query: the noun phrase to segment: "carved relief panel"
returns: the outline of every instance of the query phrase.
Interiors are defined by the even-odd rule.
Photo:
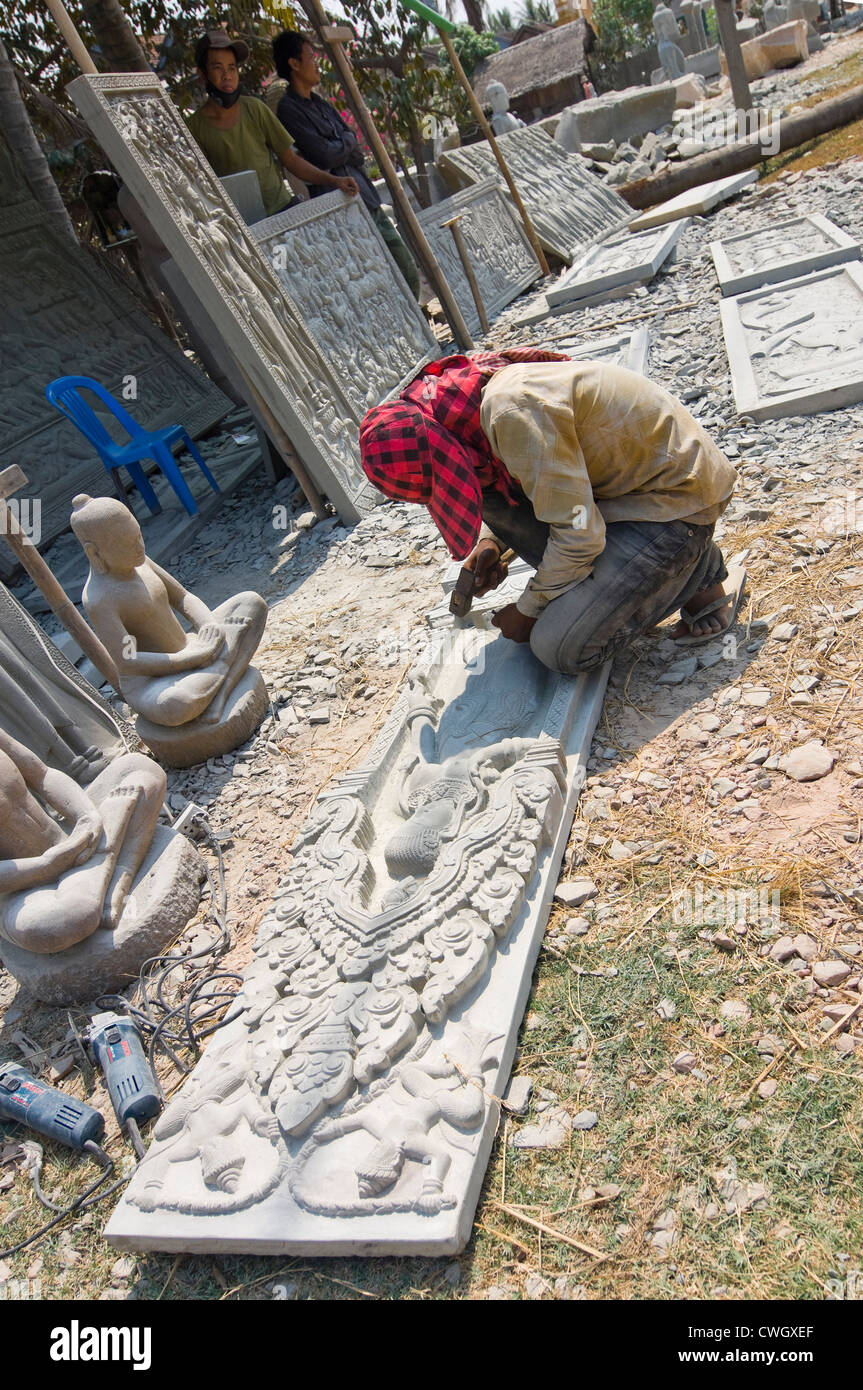
[[[478,282],[485,309],[490,320],[542,275],[539,264],[522,226],[513,213],[494,179],[489,178],[420,213],[418,219],[451,287],[471,332],[480,333],[480,325],[472,293],[450,230],[440,224],[456,215],[461,215],[460,226]]]
[[[346,520],[355,519],[373,506],[377,497],[366,482],[359,463],[356,414],[331,365],[288,296],[155,75],[81,76],[69,85],[68,92],[136,199],[244,371],[288,434],[315,481]]]
[[[569,155],[544,131],[536,127],[523,127],[498,137],[498,141],[543,247],[569,264],[602,234],[625,225],[634,216],[632,208],[621,197],[587,169],[579,157]],[[445,176],[457,187],[471,186],[492,175],[506,194],[506,187],[488,143],[484,141],[443,153],[437,162]]]
[[[290,295],[337,374],[344,391],[358,416],[396,391],[427,362],[440,354],[436,339],[361,200],[336,191],[307,201],[253,225],[252,234],[286,292]]]

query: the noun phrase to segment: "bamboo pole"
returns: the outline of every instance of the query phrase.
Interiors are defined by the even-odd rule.
[[[98,70],[81,38],[64,5],[61,0],[45,0],[46,5],[68,46],[72,55],[83,73],[90,74],[97,74]]]
[[[350,60],[342,45],[347,31],[330,26],[319,0],[301,0],[302,6],[319,37],[329,52],[362,123],[364,131],[389,188],[398,217],[405,225],[416,253],[439,299],[457,344],[463,352],[474,348],[474,343],[451,289],[406,196],[393,164],[356,82]]]
[[[461,213],[442,223],[440,227],[450,230],[472,294],[477,311],[482,332],[487,334],[490,330],[490,326],[476,275],[460,225]]]
[[[618,190],[627,202],[636,209],[646,209],[699,185],[755,166],[763,161],[762,140],[758,132],[744,141],[682,162],[680,166],[658,175],[626,185]],[[821,135],[863,117],[863,84],[837,97],[818,103],[815,107],[792,116],[778,118],[779,139],[775,154],[794,149]]]
[[[533,225],[505,159],[499,147],[492,129],[465,73],[450,37],[439,21],[433,21],[450,61],[466,94],[473,113],[482,130],[501,171],[544,276],[549,274],[549,266]]]
[[[16,558],[44,596],[56,616],[106,681],[119,693],[119,675],[114,662],[100,640],[83,618],[30,539],[21,529],[17,519],[5,500],[27,483],[27,478],[18,466],[13,465],[0,472],[0,531]]]

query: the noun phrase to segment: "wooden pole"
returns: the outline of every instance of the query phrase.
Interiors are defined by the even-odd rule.
[[[72,55],[83,73],[90,74],[97,74],[98,70],[74,25],[64,5],[61,0],[45,0],[46,5],[68,46]]]
[[[529,240],[539,262],[543,275],[550,274],[548,263],[528,213],[524,205],[514,180],[488,121],[465,73],[450,36],[442,26],[434,25],[443,43],[451,64],[466,94],[473,113],[482,130],[504,178]]]
[[[725,54],[735,107],[739,111],[749,112],[752,108],[752,100],[737,28],[734,0],[715,0],[714,6],[722,47]]]
[[[119,676],[114,662],[99,639],[80,614],[28,536],[21,531],[18,521],[5,500],[27,483],[27,478],[19,467],[14,465],[4,469],[0,475],[0,531],[16,558],[45,597],[54,613],[103,677],[119,693]]]
[[[442,228],[448,228],[451,233],[465,273],[472,294],[479,318],[481,329],[484,334],[490,332],[490,326],[479,286],[466,243],[460,225],[462,214],[458,215],[440,224]]]
[[[343,47],[343,40],[348,31],[330,26],[319,0],[301,0],[302,6],[317,33],[329,52],[362,123],[364,131],[389,188],[398,217],[405,225],[416,253],[437,295],[459,348],[467,352],[475,346],[451,289],[405,194],[396,171],[357,84],[350,61]]]
[[[646,209],[699,185],[756,166],[767,156],[762,154],[761,138],[756,134],[747,140],[685,161],[665,173],[626,185],[618,190],[629,204],[636,209]],[[863,117],[863,84],[837,97],[820,102],[814,107],[795,115],[777,118],[779,139],[775,154],[794,149],[826,133]]]

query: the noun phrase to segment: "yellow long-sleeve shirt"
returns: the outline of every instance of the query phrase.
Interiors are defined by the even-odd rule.
[[[551,525],[543,560],[516,605],[523,614],[536,617],[548,603],[591,574],[594,561],[604,548],[606,523],[633,520],[657,522],[683,520],[706,525],[716,521],[728,504],[736,483],[736,470],[685,407],[662,388],[628,369],[589,360],[514,364],[496,372],[482,392],[481,425],[493,451],[527,494],[538,519]]]

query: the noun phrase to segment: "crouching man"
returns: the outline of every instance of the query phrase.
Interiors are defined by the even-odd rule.
[[[537,571],[517,601],[500,609],[492,621],[509,640],[530,643],[535,655],[551,669],[572,674],[600,666],[619,649],[679,609],[681,618],[672,634],[682,645],[708,641],[734,622],[746,574],[737,566],[729,573],[713,537],[714,524],[732,497],[737,472],[697,421],[664,389],[625,368],[588,360],[574,361],[539,348],[449,357],[428,365],[395,399],[368,411],[359,430],[364,473],[388,498],[425,503],[453,556],[476,570],[478,596],[498,586],[507,575],[499,556],[509,547]]]

